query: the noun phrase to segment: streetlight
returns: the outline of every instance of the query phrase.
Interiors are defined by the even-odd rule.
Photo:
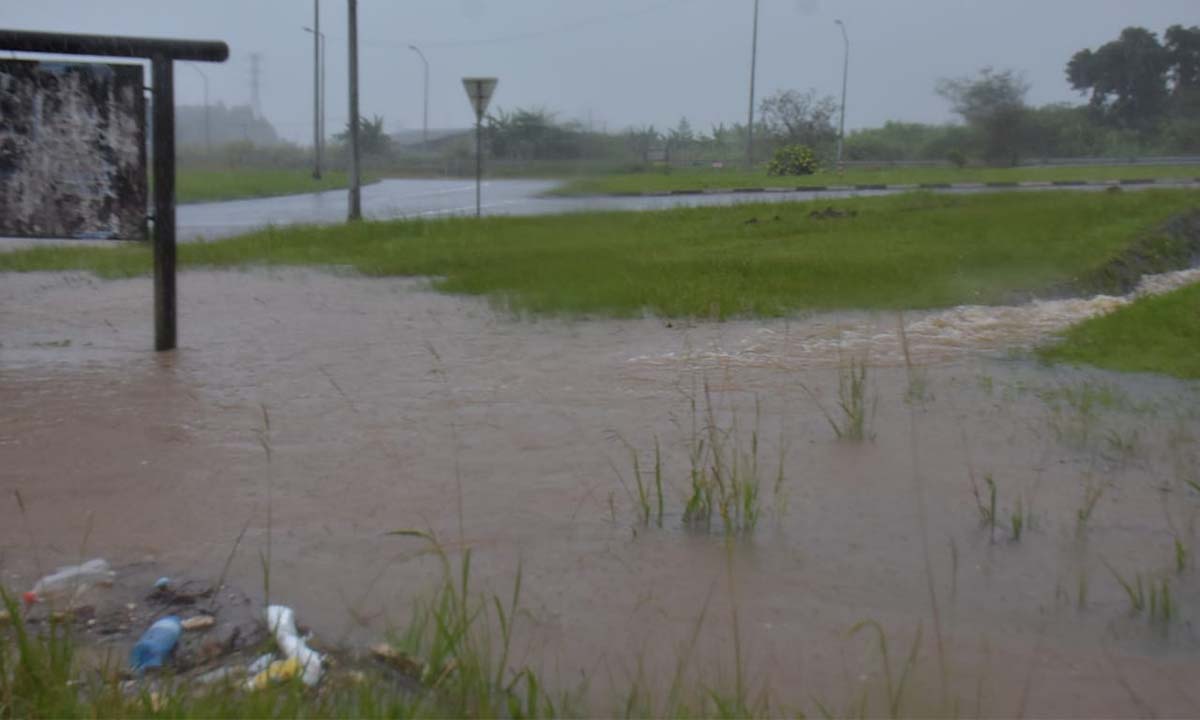
[[[425,57],[420,49],[414,45],[409,45],[410,49],[417,53],[424,65],[424,101],[423,130],[422,141],[424,146],[428,149],[428,121],[429,99],[429,65]]]
[[[842,172],[843,166],[842,161],[843,155],[844,133],[844,127],[846,103],[846,94],[848,70],[849,41],[845,25],[842,20],[836,18],[835,23],[840,27],[844,41],[844,58],[842,92],[839,133],[837,148],[837,161],[839,173]]]
[[[753,168],[753,134],[754,112],[755,75],[756,63],[759,4],[759,0],[755,0],[754,7],[752,45],[752,52],[750,74],[750,84],[746,155],[746,162],[749,170]]]
[[[320,62],[319,89],[316,80],[316,61],[314,65],[314,142],[315,162],[314,177],[319,179],[321,175],[321,165],[325,135],[325,59],[326,55],[325,46],[326,39],[324,33],[305,26],[303,30],[309,33],[314,33],[314,40],[319,37],[320,45],[319,58]],[[319,118],[317,111],[319,104]]]
[[[202,78],[204,89],[204,120],[205,142],[206,151],[211,153],[211,139],[210,128],[209,105],[209,84],[207,76],[195,63],[187,63],[189,67],[197,71]]]

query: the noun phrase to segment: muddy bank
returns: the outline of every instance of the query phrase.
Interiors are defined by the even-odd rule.
[[[513,321],[480,301],[432,293],[420,282],[289,271],[181,274],[180,352],[151,354],[150,280],[98,283],[80,276],[8,275],[0,280],[0,484],[26,498],[26,519],[9,499],[0,500],[0,578],[21,589],[36,576],[35,552],[45,564],[75,561],[86,539],[87,554],[168,567],[183,577],[215,577],[245,524],[250,523],[228,575],[234,587],[260,588],[270,506],[271,591],[332,644],[366,646],[407,621],[409,605],[438,579],[439,567],[409,539],[384,534],[400,528],[431,528],[452,548],[472,547],[477,587],[506,594],[520,562],[528,614],[520,619],[517,653],[566,686],[586,673],[599,696],[644,665],[669,677],[678,649],[705,617],[689,673],[730,677],[734,608],[748,673],[796,706],[815,696],[841,708],[882,678],[876,642],[847,631],[862,620],[878,620],[898,657],[922,628],[916,697],[936,698],[942,683],[934,627],[940,628],[948,692],[990,714],[1028,714],[1068,716],[1196,712],[1198,579],[1189,554],[1177,571],[1175,542],[1191,549],[1200,497],[1192,490],[1200,431],[1194,383],[1043,367],[1007,356],[1007,349],[1035,342],[1060,321],[982,308],[906,315],[918,379],[904,369],[893,316],[861,314],[667,327],[662,321]],[[719,534],[684,530],[695,404],[705,413],[705,385],[723,438],[749,454],[757,427],[762,513],[756,529],[729,546]],[[867,353],[871,443],[841,443],[807,390],[829,410],[838,406],[838,364],[861,351]],[[639,522],[628,442],[649,469],[657,437],[664,471],[664,527]],[[1109,566],[1126,578],[1168,580],[1177,608],[1166,624],[1134,611]],[[974,489],[986,493],[986,476],[996,486],[996,527],[982,523]],[[1011,531],[1014,512],[1025,522],[1019,539]],[[1079,511],[1099,493],[1082,525]],[[929,574],[940,616],[931,612]]]

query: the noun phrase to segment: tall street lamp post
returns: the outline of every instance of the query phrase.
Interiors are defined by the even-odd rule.
[[[835,22],[841,30],[844,41],[844,53],[843,76],[839,131],[837,149],[837,161],[839,173],[843,168],[843,156],[844,134],[848,69],[849,41],[845,25],[842,20],[838,19]]]
[[[423,129],[422,142],[424,146],[428,147],[428,123],[429,101],[429,65],[427,60],[421,50],[416,45],[409,45],[409,48],[418,54],[424,66],[424,98],[423,121]]]
[[[320,30],[320,19],[319,0],[314,0],[313,11],[313,28],[303,28],[313,34],[313,122],[314,144],[314,166],[313,175],[314,179],[321,179],[321,147],[323,130],[321,120],[321,110],[323,102],[321,83],[322,69],[324,58],[324,35]]]
[[[748,170],[753,167],[753,140],[755,79],[757,46],[759,1],[755,0],[754,5],[751,64],[750,71],[749,106],[748,116],[746,154],[746,162]]]
[[[319,101],[319,118],[314,110],[315,169],[314,176],[319,179],[323,156],[323,152],[326,134],[326,123],[325,119],[326,107],[326,82],[325,78],[326,58],[326,37],[324,32],[319,31],[314,35],[320,39],[320,49],[319,56],[320,62],[319,89],[315,91]],[[312,28],[305,26],[303,30],[310,33],[314,32]]]

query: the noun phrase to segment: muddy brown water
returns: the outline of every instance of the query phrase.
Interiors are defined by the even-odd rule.
[[[886,630],[895,673],[919,631],[920,655],[905,706],[914,715],[942,705],[942,689],[962,714],[1075,716],[1200,713],[1197,570],[1190,556],[1176,573],[1175,541],[1195,548],[1198,415],[1196,384],[1157,377],[1044,367],[1017,353],[1077,319],[1125,301],[1109,298],[905,314],[913,372],[905,367],[894,313],[823,314],[778,321],[695,322],[515,319],[480,299],[437,294],[421,281],[291,269],[181,274],[180,351],[153,354],[149,279],[106,282],[75,274],[0,275],[0,580],[23,590],[43,568],[89,556],[161,567],[184,577],[216,577],[243,526],[248,528],[231,566],[229,583],[262,595],[261,555],[271,543],[270,593],[327,641],[361,646],[404,624],[413,600],[427,595],[439,572],[417,540],[384,534],[400,528],[431,529],[452,549],[472,548],[475,587],[507,597],[519,563],[525,599],[517,654],[566,688],[586,675],[601,702],[627,684],[641,658],[649,674],[666,679],[686,651],[690,677],[733,684],[735,619],[750,688],[766,686],[785,707],[852,709],[865,689],[877,715],[884,676],[877,643],[854,624],[874,619]],[[694,402],[740,436],[726,441],[749,453],[751,430],[758,429],[763,513],[756,531],[733,541],[683,528]],[[839,442],[819,408],[836,409],[840,365],[867,356],[871,442]],[[630,443],[651,468],[656,437],[662,445],[667,504],[662,529],[640,525],[631,495]],[[1135,613],[1109,566],[1128,579],[1169,580],[1173,613],[1166,625]],[[982,528],[971,476],[986,498],[985,475],[997,484],[997,528]],[[1103,488],[1084,530],[1078,518],[1090,488]],[[1011,540],[1011,516],[1019,501],[1028,520],[1019,540]],[[773,490],[782,442],[784,482]],[[20,490],[28,512],[21,516],[10,491]],[[684,650],[702,617],[695,648]]]

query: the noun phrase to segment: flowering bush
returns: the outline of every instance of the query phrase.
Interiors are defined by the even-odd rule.
[[[768,174],[773,176],[808,175],[815,173],[818,168],[818,163],[811,149],[803,145],[788,145],[777,150],[768,168]]]

